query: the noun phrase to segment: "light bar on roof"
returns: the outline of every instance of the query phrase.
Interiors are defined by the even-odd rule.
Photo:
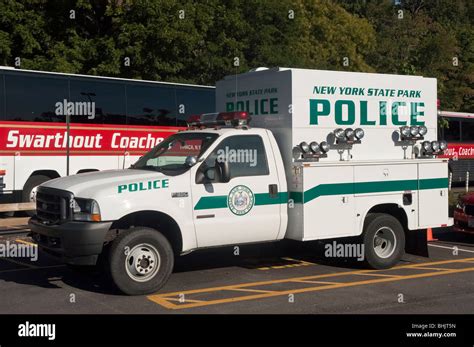
[[[189,127],[196,127],[194,126],[203,127],[209,126],[228,125],[237,126],[246,125],[250,122],[251,118],[247,112],[241,111],[236,111],[234,112],[230,112],[210,113],[198,115],[193,115],[189,117],[187,122]]]

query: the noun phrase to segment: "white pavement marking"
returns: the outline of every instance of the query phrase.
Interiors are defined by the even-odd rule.
[[[447,249],[453,250],[458,249],[456,250],[465,252],[474,253],[474,251],[472,250],[467,250],[459,248],[456,245],[456,248],[452,247],[443,246],[439,245],[428,244],[428,246]]]

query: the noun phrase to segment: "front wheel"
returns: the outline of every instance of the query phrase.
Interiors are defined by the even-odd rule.
[[[113,242],[110,249],[109,260],[109,268],[112,280],[119,290],[128,295],[140,295],[149,294],[158,291],[167,281],[172,272],[174,261],[174,256],[172,248],[168,240],[159,232],[150,228],[140,227],[136,227],[121,233]]]
[[[364,224],[363,243],[364,243],[365,259],[369,266],[375,269],[386,269],[394,266],[399,262],[404,253],[405,245],[405,237],[404,230],[400,222],[394,217],[390,215],[381,213],[368,214]]]

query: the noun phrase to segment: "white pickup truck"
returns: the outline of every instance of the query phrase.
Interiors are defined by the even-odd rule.
[[[200,248],[291,239],[301,241],[355,237],[363,244],[365,263],[374,268],[387,268],[396,264],[404,253],[406,240],[418,231],[448,225],[448,161],[435,158],[447,145],[437,141],[436,102],[436,80],[419,77],[278,68],[252,72],[227,78],[217,83],[217,109],[222,112],[191,117],[188,129],[170,136],[127,169],[80,174],[48,181],[37,188],[37,214],[29,221],[33,237],[43,250],[63,258],[66,263],[76,265],[95,265],[102,254],[106,259],[112,280],[123,293],[134,295],[156,292],[165,284],[173,269],[174,257]]]

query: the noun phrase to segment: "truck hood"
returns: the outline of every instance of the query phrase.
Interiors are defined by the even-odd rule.
[[[160,179],[167,176],[161,173],[147,170],[127,169],[123,169],[121,170],[109,170],[97,172],[83,173],[51,180],[44,183],[40,186],[65,190],[73,193],[76,197],[93,198],[106,192],[107,194],[116,193],[119,186],[137,182]]]

